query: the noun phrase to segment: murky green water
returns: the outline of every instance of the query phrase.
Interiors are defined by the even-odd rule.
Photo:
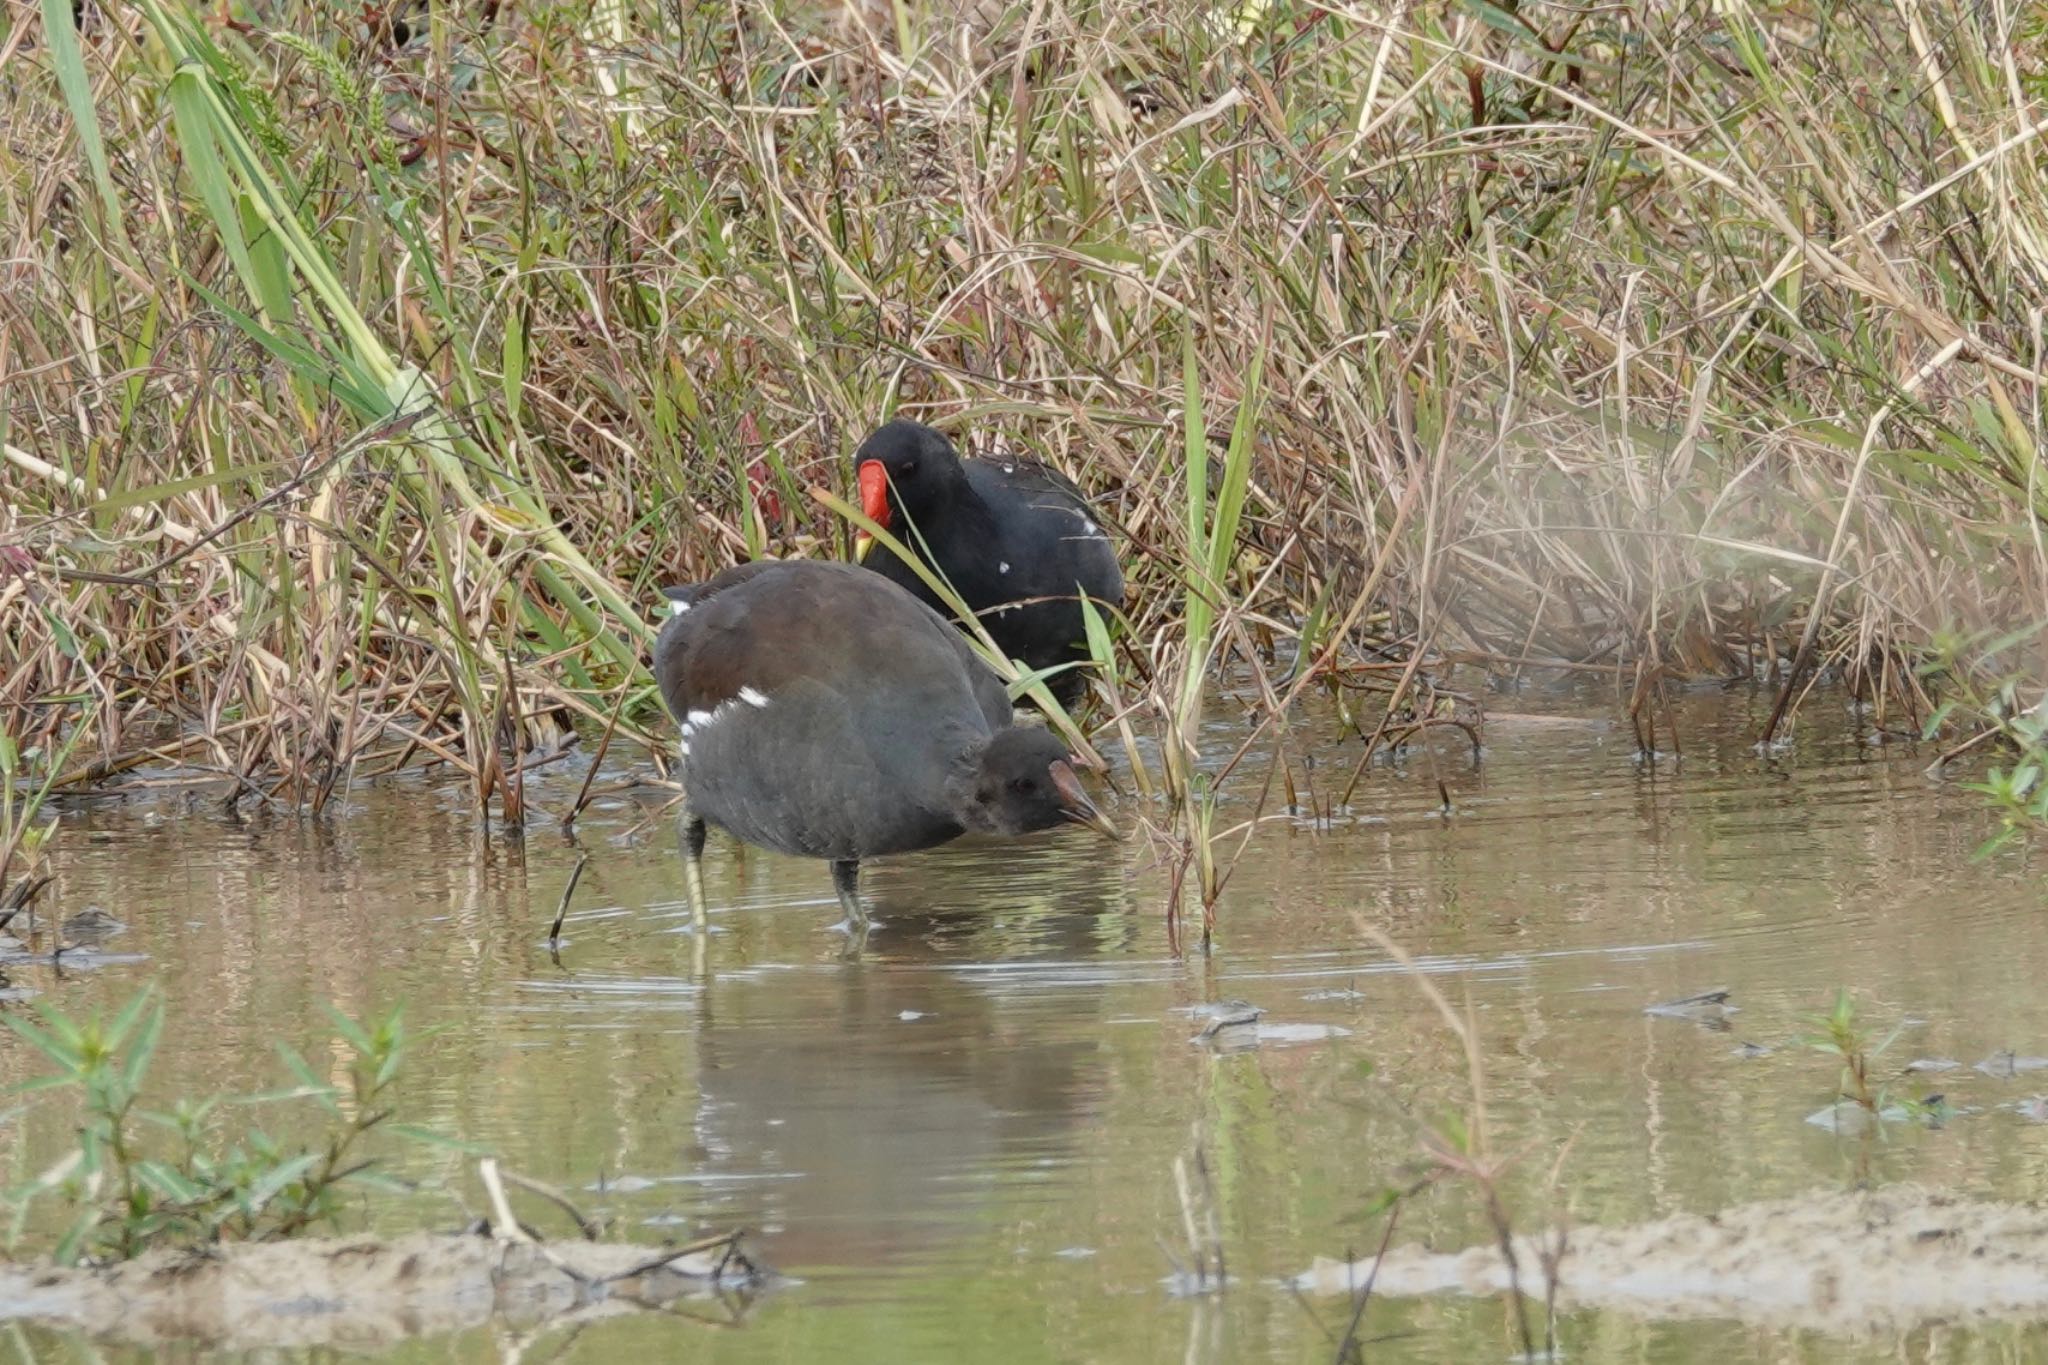
[[[801,1280],[734,1314],[649,1315],[516,1341],[501,1332],[409,1345],[408,1358],[640,1359],[902,1361],[1328,1361],[1341,1304],[1302,1305],[1277,1283],[1313,1259],[1378,1245],[1377,1196],[1420,1171],[1418,1135],[1466,1105],[1463,1055],[1417,987],[1365,940],[1358,916],[1384,927],[1478,1025],[1495,1147],[1524,1154],[1505,1182],[1518,1221],[1624,1222],[1820,1188],[1909,1179],[1990,1198],[2048,1198],[2048,1129],[2021,1110],[2048,1075],[1998,1080],[1966,1066],[2000,1048],[2048,1055],[2048,884],[2024,850],[1972,862],[1989,822],[1974,797],[1923,778],[1924,750],[1862,744],[1840,699],[1812,701],[1791,752],[1762,758],[1749,748],[1767,698],[1709,690],[1679,702],[1680,764],[1642,768],[1603,698],[1534,693],[1494,702],[1551,719],[1495,718],[1481,766],[1449,745],[1370,772],[1333,828],[1277,817],[1263,823],[1229,884],[1217,954],[1175,959],[1162,922],[1169,876],[1142,840],[1116,849],[1080,831],[878,862],[865,881],[880,924],[860,961],[842,961],[826,869],[714,840],[707,868],[718,933],[691,936],[660,792],[607,795],[578,827],[587,866],[557,966],[543,938],[579,848],[541,827],[523,842],[478,835],[462,794],[411,779],[360,792],[330,819],[226,818],[216,803],[163,796],[72,808],[57,849],[55,900],[66,913],[96,903],[131,924],[114,946],[147,959],[88,972],[16,969],[12,980],[74,1010],[115,1003],[150,979],[167,990],[172,1022],[155,1078],[162,1092],[252,1089],[279,1080],[272,1040],[316,1041],[328,998],[358,1014],[398,1000],[439,1033],[419,1051],[403,1093],[407,1117],[496,1150],[513,1169],[566,1187],[642,1241],[748,1226],[764,1259]],[[2048,1330],[1952,1327],[1857,1343],[1583,1313],[1558,1324],[1575,1360],[2048,1358]],[[1940,1128],[1897,1124],[1872,1140],[1841,1139],[1803,1121],[1834,1096],[1835,1068],[1794,1041],[1844,983],[1880,1033],[1909,1020],[1885,1064],[1948,1056],[1966,1067],[1897,1083],[1908,1098],[1939,1090],[1964,1112]],[[1521,1349],[1502,1302],[1441,1298],[1371,1306],[1371,1360],[1506,1360]],[[1222,1295],[1176,1298],[1165,1282],[1185,1242],[1172,1162],[1201,1142],[1234,1282]],[[416,1151],[408,1168],[450,1190],[370,1210],[379,1226],[456,1226],[482,1199],[463,1157]],[[1452,1182],[1407,1201],[1398,1237],[1452,1249],[1488,1236],[1475,1191]],[[1232,1052],[1194,1044],[1203,1003],[1243,998],[1306,1037]],[[16,1180],[60,1149],[61,1114],[40,1108],[0,1125],[0,1176]],[[1643,1014],[1643,1006],[1721,985],[1740,1008],[1725,1033]],[[21,1359],[87,1359],[85,1343],[35,1329],[0,1336]],[[1340,788],[1357,755],[1307,728],[1293,742],[1318,755],[1317,789]],[[0,1082],[36,1074],[36,1058],[0,1037]],[[564,805],[581,772],[551,775],[539,802]]]

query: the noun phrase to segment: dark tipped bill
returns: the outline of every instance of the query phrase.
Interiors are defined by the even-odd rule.
[[[1122,833],[1093,803],[1082,788],[1076,775],[1069,762],[1053,762],[1050,770],[1052,780],[1062,802],[1062,814],[1069,821],[1085,825],[1113,840],[1122,840]]]

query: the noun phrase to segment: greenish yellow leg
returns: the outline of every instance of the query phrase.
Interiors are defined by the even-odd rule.
[[[686,807],[681,815],[679,834],[685,866],[686,888],[691,908],[693,924],[700,934],[708,929],[708,911],[701,869],[701,859],[707,836],[706,824]]]

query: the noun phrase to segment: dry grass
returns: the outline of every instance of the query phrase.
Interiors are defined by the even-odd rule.
[[[2013,0],[1575,7],[1548,3],[1254,4],[1220,20],[1208,4],[1019,0],[962,23],[914,2],[899,32],[810,6],[442,7],[406,47],[355,14],[279,0],[196,15],[90,2],[72,76],[37,7],[10,0],[0,44],[0,442],[1,725],[32,747],[92,719],[67,781],[93,781],[162,755],[236,776],[239,791],[316,807],[342,783],[429,758],[460,766],[485,805],[520,814],[520,774],[582,721],[656,724],[636,665],[649,587],[756,554],[837,554],[844,530],[804,487],[846,487],[846,452],[894,404],[973,439],[1030,444],[1097,490],[1128,543],[1135,587],[1119,672],[1125,727],[1176,729],[1208,665],[1230,652],[1259,666],[1253,702],[1274,717],[1306,686],[1412,691],[1454,660],[1503,671],[1551,661],[1609,673],[1639,718],[1668,672],[1747,672],[1801,652],[1839,664],[1881,707],[1923,713],[1920,657],[2001,676],[2038,675],[2048,600],[2041,375],[2048,255],[2042,7]],[[1221,432],[1247,428],[1240,521]],[[1198,425],[1215,475],[1187,480]]]

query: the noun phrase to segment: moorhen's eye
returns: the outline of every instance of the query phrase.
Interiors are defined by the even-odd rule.
[[[910,461],[901,466],[899,473],[899,477],[906,478],[915,474],[917,469],[917,465],[915,461]]]
[[[1011,784],[1012,790],[1020,794],[1029,795],[1036,791],[1036,783],[1034,779],[1027,777],[1013,779]]]

